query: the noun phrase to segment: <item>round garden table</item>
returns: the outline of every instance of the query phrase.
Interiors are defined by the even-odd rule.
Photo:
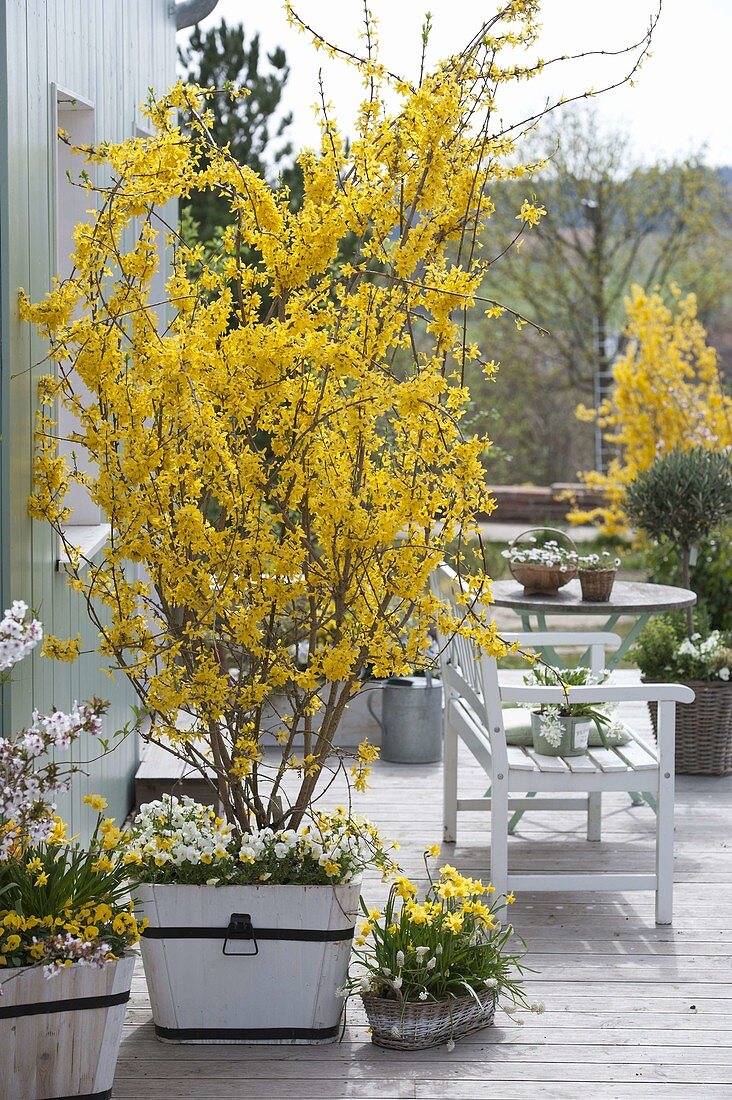
[[[497,581],[492,584],[493,602],[495,606],[513,610],[520,617],[524,631],[547,631],[546,615],[578,615],[602,617],[605,621],[599,629],[611,631],[621,616],[629,616],[635,620],[629,632],[618,649],[608,661],[608,669],[616,668],[652,615],[682,610],[695,604],[697,598],[695,593],[687,589],[657,584],[628,581],[615,581],[609,602],[583,601],[579,579],[574,579],[553,595],[542,594],[526,595],[521,584],[512,579]],[[547,656],[551,663],[555,663],[556,653]]]

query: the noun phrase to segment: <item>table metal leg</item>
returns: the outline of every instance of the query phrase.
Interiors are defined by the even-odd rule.
[[[524,810],[516,810],[509,820],[508,827],[508,831],[509,835],[513,834],[524,813],[527,812]],[[532,798],[536,797],[536,792],[527,792],[526,797],[528,798]]]

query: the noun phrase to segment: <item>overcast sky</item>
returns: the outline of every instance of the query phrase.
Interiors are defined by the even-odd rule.
[[[620,88],[594,100],[603,119],[614,127],[628,128],[639,157],[651,160],[676,158],[705,148],[708,163],[732,165],[732,0],[665,0],[650,57],[640,74],[636,88]],[[349,133],[361,90],[352,69],[313,50],[306,38],[289,27],[279,0],[220,0],[216,11],[201,24],[205,28],[217,24],[222,16],[230,23],[243,22],[248,38],[258,30],[264,49],[282,45],[291,69],[285,104],[293,113],[292,139],[296,147],[317,143],[317,128],[311,107],[316,97],[318,68],[323,68],[327,97],[333,102],[342,130]],[[431,58],[457,51],[486,17],[499,8],[498,0],[370,0],[370,7],[379,21],[382,61],[390,68],[413,78],[418,71],[420,29],[426,10],[432,11]],[[641,38],[657,0],[543,0],[542,11],[543,32],[536,53],[543,58],[590,49],[615,49]],[[546,96],[568,95],[615,80],[627,65],[627,59],[599,59],[554,69],[555,75],[523,85],[503,107],[505,117],[517,118],[538,109]],[[357,48],[363,0],[294,0],[295,9],[324,36],[347,47]]]

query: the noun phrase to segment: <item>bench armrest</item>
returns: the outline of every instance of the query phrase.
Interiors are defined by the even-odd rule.
[[[683,704],[690,704],[696,696],[690,687],[678,684],[652,683],[654,684],[600,685],[589,687],[573,687],[568,689],[568,697],[560,687],[525,686],[500,684],[501,701],[531,704],[562,705],[568,698],[570,703],[608,703],[630,701],[672,701]]]
[[[576,646],[587,647],[593,645],[601,645],[607,648],[618,648],[622,641],[621,637],[614,633],[603,631],[545,631],[539,632],[500,633],[501,638],[509,644],[517,643],[530,648]]]

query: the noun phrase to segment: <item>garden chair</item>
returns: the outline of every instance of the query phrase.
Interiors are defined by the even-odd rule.
[[[563,689],[501,684],[495,659],[485,655],[472,641],[457,635],[439,640],[445,701],[444,724],[444,830],[446,843],[455,841],[458,811],[489,811],[491,816],[490,877],[498,895],[511,891],[596,891],[655,890],[657,924],[671,924],[673,897],[674,757],[675,705],[693,701],[694,693],[687,687],[673,684],[603,685],[570,689],[570,702],[604,703],[657,700],[658,704],[658,749],[651,748],[635,736],[625,745],[591,750],[579,757],[545,757],[532,749],[507,745],[503,704],[511,702],[529,706],[564,701]],[[630,792],[642,791],[656,811],[656,860],[654,873],[575,872],[511,874],[508,867],[509,814],[516,811],[581,809],[587,813],[589,839],[600,839],[600,800],[603,792]],[[458,743],[462,740],[490,778],[490,791],[485,797],[467,799],[458,797]],[[593,666],[597,669],[609,635],[553,634],[508,635],[532,647],[551,644],[588,644],[594,647]],[[461,617],[466,610],[458,601],[460,580],[451,568],[442,565],[432,577],[432,589],[441,600],[450,602]]]

